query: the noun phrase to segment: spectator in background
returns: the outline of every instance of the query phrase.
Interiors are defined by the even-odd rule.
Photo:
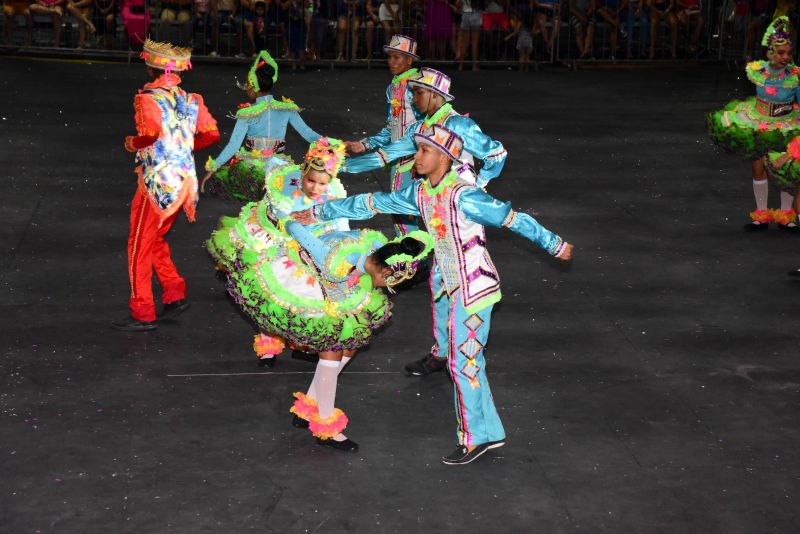
[[[532,0],[532,5],[534,12],[534,32],[540,34],[545,44],[548,55],[552,55],[554,42],[557,39],[560,28],[560,3],[555,0]],[[552,20],[552,32],[548,32],[547,25],[548,20]]]
[[[594,35],[596,23],[596,18],[597,0],[570,0],[570,24],[576,37],[576,43],[581,59],[592,57]]]
[[[331,26],[335,27],[337,17],[336,0],[314,0],[314,10],[312,20],[311,31],[308,42],[309,44],[309,55],[311,59],[322,59],[325,50],[326,39],[328,31]]]
[[[736,5],[736,20],[744,30],[745,40],[744,48],[745,56],[748,60],[754,57],[762,57],[761,50],[760,37],[771,20],[770,17],[775,7],[775,2],[768,0],[739,0]],[[746,22],[749,13],[749,23]]]
[[[79,39],[77,49],[83,49],[86,45],[87,31],[92,34],[96,33],[96,29],[91,20],[92,12],[93,0],[79,0],[75,2],[71,0],[67,0],[67,11],[78,21]]]
[[[626,23],[628,37],[626,58],[631,60],[633,53],[632,46],[634,31],[634,24],[638,21],[638,43],[639,43],[637,56],[644,57],[644,48],[648,38],[649,22],[644,4],[644,0],[630,0],[627,9],[627,25]]]
[[[409,18],[409,26],[408,30],[409,36],[413,38],[418,42],[423,42],[424,38],[424,33],[427,9],[426,0],[410,0],[408,20]],[[448,8],[448,13],[449,29],[447,32],[449,41],[452,37],[452,17]]]
[[[263,0],[256,0],[254,7],[253,28],[255,51],[256,55],[260,50],[267,50],[267,29],[273,21],[270,20],[267,9],[267,3]]]
[[[116,0],[94,0],[94,24],[97,31],[103,38],[103,44],[105,49],[110,50],[113,48],[113,43],[116,27],[115,15],[116,11]]]
[[[606,21],[609,25],[610,55],[610,60],[615,60],[618,40],[618,36],[622,35],[623,39],[628,39],[628,36],[623,26],[622,18],[627,19],[627,11],[628,0],[602,0],[597,11],[599,17]]]
[[[451,40],[453,29],[452,7],[447,0],[427,0],[426,7],[424,30],[423,34],[425,43],[426,59],[433,60],[445,60],[447,43]]]
[[[399,0],[383,0],[380,5],[379,10],[379,19],[384,31],[384,46],[388,46],[391,40],[392,35],[401,33],[401,12]]]
[[[25,17],[27,30],[25,41],[25,46],[30,46],[32,42],[32,30],[33,26],[29,0],[5,0],[2,8],[5,21],[6,40],[9,45],[13,45],[13,38],[15,18],[19,16]]]
[[[525,23],[525,21],[521,20],[518,13],[512,12],[510,18],[510,26],[513,32],[504,38],[505,42],[516,37],[516,43],[515,47],[518,52],[519,64],[519,71],[524,72],[529,71],[530,57],[533,50],[533,40],[530,31],[531,25]]]
[[[698,48],[700,39],[705,22],[705,18],[702,11],[702,5],[701,0],[677,0],[678,7],[676,16],[679,23],[684,26],[689,38],[688,53],[694,56],[699,52]],[[693,25],[695,30],[690,29]]]
[[[337,39],[337,61],[344,61],[349,58],[355,60],[357,56],[359,37],[359,30],[361,26],[362,20],[366,12],[366,0],[338,0],[337,5],[338,12]],[[349,27],[351,30],[351,49],[352,53],[348,54],[346,47],[347,31]]]
[[[293,70],[298,68],[298,63],[301,69],[305,69],[305,45],[306,41],[305,28],[305,20],[304,13],[308,4],[307,0],[284,0],[280,2],[280,8],[285,14],[288,33],[288,41],[289,45],[288,54],[289,59],[293,59],[297,61],[292,66]]]
[[[161,22],[169,25],[174,22],[178,23],[180,27],[180,43],[184,44],[189,42],[192,26],[192,20],[193,0],[169,0],[164,3],[164,7],[161,12],[160,17]]]
[[[461,18],[459,52],[459,70],[463,70],[468,44],[470,49],[473,66],[472,71],[478,71],[479,50],[482,22],[482,14],[484,6],[483,0],[457,0],[459,9],[461,13]]]
[[[451,10],[453,21],[453,34],[451,40],[451,47],[452,53],[456,60],[456,61],[460,61],[461,57],[460,52],[462,13],[457,0],[448,0],[448,4]]]
[[[235,23],[235,16],[237,7],[236,0],[211,0],[210,7],[210,16],[212,28],[212,42],[213,49],[209,55],[213,57],[219,55],[219,35],[222,24],[227,24],[231,25]]]
[[[482,18],[482,29],[487,32],[490,32],[494,29],[499,29],[505,31],[509,30],[510,26],[509,18],[507,13],[508,9],[508,4],[507,0],[489,0],[483,13]]]
[[[675,0],[647,0],[647,5],[648,13],[650,20],[650,50],[649,57],[651,60],[655,58],[655,47],[659,23],[664,20],[670,28],[671,36],[671,55],[674,60],[677,56],[677,19],[674,12],[675,8]]]
[[[30,13],[50,16],[52,20],[54,35],[54,45],[56,48],[60,47],[61,31],[61,26],[64,14],[63,5],[65,0],[35,0],[31,4],[29,8]]]
[[[202,32],[203,40],[202,52],[205,53],[206,47],[210,41],[210,20],[209,16],[210,4],[210,0],[194,0],[193,5],[193,47],[197,46],[198,35]]]
[[[236,19],[237,25],[237,33],[239,42],[242,43],[242,48],[236,57],[242,58],[256,55],[256,49],[254,37],[254,27],[253,22],[254,18],[255,0],[239,0],[239,8],[238,15]],[[242,41],[242,30],[246,37],[248,46],[246,49]]]
[[[375,2],[379,2],[381,0],[366,0],[365,22],[364,25],[365,29],[366,51],[365,58],[370,59],[374,50],[374,42],[376,29],[381,25],[379,13],[379,9],[376,9]]]

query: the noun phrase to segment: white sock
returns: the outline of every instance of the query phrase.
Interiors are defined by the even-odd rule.
[[[755,198],[757,210],[767,210],[768,194],[769,191],[768,186],[768,179],[760,180],[753,179],[753,190]]]
[[[306,394],[309,397],[316,400],[316,385],[318,378],[317,372],[314,377],[310,386]],[[352,357],[343,356],[338,368],[338,372],[341,373],[343,369],[352,358]]]
[[[785,191],[780,191],[780,209],[783,211],[787,211],[792,209],[794,199],[793,195]]]
[[[340,362],[320,359],[317,365],[313,384],[317,397],[318,412],[320,419],[324,420],[332,416],[334,409]],[[341,433],[333,438],[336,441],[343,441],[347,438]]]

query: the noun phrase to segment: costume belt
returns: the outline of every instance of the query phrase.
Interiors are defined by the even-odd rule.
[[[250,150],[271,151],[274,153],[284,153],[286,145],[285,140],[260,137],[247,137],[245,143],[245,147]]]
[[[787,115],[793,111],[793,101],[783,102],[769,102],[757,97],[756,104],[756,109],[760,114],[772,117],[777,117]]]

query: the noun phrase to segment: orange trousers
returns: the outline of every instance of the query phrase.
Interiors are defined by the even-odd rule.
[[[170,249],[164,238],[170,229],[180,210],[176,212],[159,224],[160,218],[158,211],[152,206],[145,191],[138,188],[131,205],[130,233],[128,240],[128,266],[131,289],[130,306],[132,317],[140,321],[154,321],[156,317],[156,309],[152,287],[152,275],[154,270],[162,288],[162,302],[166,304],[186,298],[186,281],[179,275],[170,255]]]

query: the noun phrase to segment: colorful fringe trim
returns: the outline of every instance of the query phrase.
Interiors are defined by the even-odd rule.
[[[773,209],[771,212],[772,221],[779,224],[784,225],[797,221],[797,214],[794,209],[784,210],[777,209]]]
[[[296,399],[293,405],[290,409],[290,412],[307,421],[310,421],[315,418],[318,418],[318,411],[317,402],[313,399],[300,392],[294,392],[293,395]]]
[[[333,438],[344,430],[348,423],[348,419],[344,412],[337,408],[334,408],[333,414],[329,417],[323,420],[319,416],[317,412],[309,421],[309,428],[314,436],[324,440]]]
[[[772,210],[767,209],[765,210],[756,210],[750,213],[751,220],[754,222],[763,223],[768,223],[773,222],[773,215]]]
[[[267,356],[274,356],[280,354],[285,347],[284,341],[279,336],[270,336],[262,333],[255,336],[254,337],[253,349],[260,359],[261,358]]]

